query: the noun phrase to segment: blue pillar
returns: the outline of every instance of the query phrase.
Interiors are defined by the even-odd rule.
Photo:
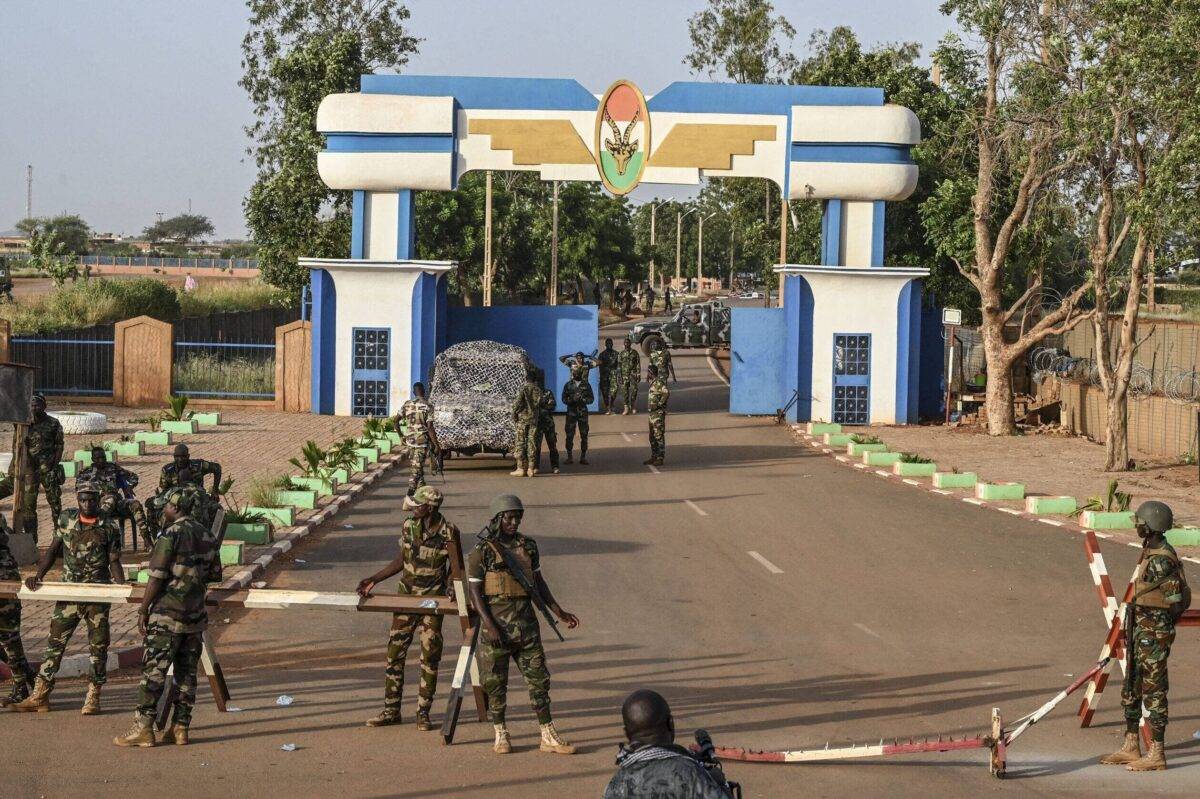
[[[918,392],[920,384],[920,374],[921,298],[923,294],[919,280],[911,280],[904,286],[899,295],[897,306],[896,369],[895,418],[898,424],[915,423],[918,419]]]
[[[787,329],[787,341],[785,349],[785,403],[790,400],[793,391],[798,392],[798,397],[789,414],[789,421],[811,421],[812,402],[813,324],[814,299],[808,282],[800,275],[786,275],[784,283],[784,307]]]
[[[822,221],[821,265],[840,265],[842,261],[841,245],[842,205],[842,200],[831,199],[825,202]]]
[[[364,243],[366,231],[365,224],[365,209],[366,201],[365,190],[354,190],[352,198],[352,220],[351,249],[350,258],[355,259],[363,259],[365,250]]]
[[[886,201],[874,201],[873,206],[872,241],[870,266],[884,266],[884,261]]]
[[[325,269],[313,269],[311,273],[312,312],[311,407],[313,414],[334,414],[335,392],[336,338],[336,291],[332,276]]]
[[[415,208],[415,196],[413,190],[406,189],[398,192],[397,248],[396,255],[396,260],[410,260],[415,259],[415,235],[416,231]]]

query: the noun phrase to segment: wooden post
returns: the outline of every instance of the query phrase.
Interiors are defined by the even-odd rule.
[[[298,320],[276,328],[275,371],[275,409],[281,412],[304,413],[311,411],[311,321]]]
[[[0,319],[0,363],[11,361],[10,350],[11,327],[8,320]]]
[[[483,307],[490,307],[492,303],[492,177],[492,171],[486,171],[485,197],[485,233],[483,279]]]
[[[173,325],[146,316],[142,316],[116,323],[114,329],[113,404],[131,407],[154,407],[162,404],[171,392],[173,361]]]

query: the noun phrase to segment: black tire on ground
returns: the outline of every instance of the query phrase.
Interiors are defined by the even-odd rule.
[[[654,342],[662,342],[662,336],[657,334],[651,334],[646,336],[640,344],[639,347],[643,358],[648,359],[653,347],[655,346]]]

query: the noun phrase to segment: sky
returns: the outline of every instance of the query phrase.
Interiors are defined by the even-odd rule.
[[[96,231],[136,235],[161,213],[170,216],[189,210],[212,218],[218,239],[244,237],[241,202],[255,175],[243,128],[251,119],[251,107],[240,87],[240,43],[246,28],[246,10],[237,0],[91,0],[0,0],[0,232],[26,215],[26,164],[34,165],[33,214],[79,213]],[[409,0],[411,32],[424,39],[407,73],[574,78],[597,94],[618,78],[630,78],[649,95],[676,80],[694,79],[681,61],[690,48],[686,19],[706,4],[701,0],[591,0]],[[802,54],[810,31],[848,24],[865,44],[916,40],[926,54],[952,25],[938,13],[938,0],[775,0],[776,7],[797,29],[795,49]],[[663,189],[642,187],[632,197],[645,201],[644,193]]]

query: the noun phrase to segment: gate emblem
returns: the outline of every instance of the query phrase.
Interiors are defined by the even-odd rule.
[[[644,96],[636,85],[626,80],[618,80],[609,87],[600,102],[595,125],[595,151],[599,173],[604,186],[615,195],[626,195],[636,187],[641,178],[650,154],[651,133],[649,113]]]

